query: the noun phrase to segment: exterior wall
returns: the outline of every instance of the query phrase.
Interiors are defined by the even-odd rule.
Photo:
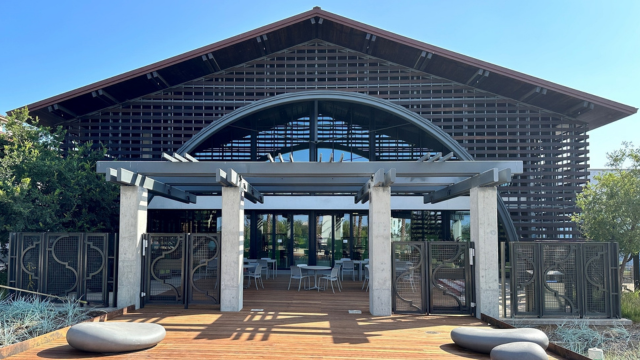
[[[172,153],[204,127],[237,108],[263,98],[289,92],[320,89],[333,89],[358,92],[385,99],[405,107],[432,121],[464,146],[478,160],[523,160],[524,173],[515,177],[510,186],[502,186],[498,189],[508,207],[519,234],[524,239],[559,239],[576,238],[580,234],[568,217],[575,211],[575,195],[587,180],[588,142],[587,127],[584,123],[461,84],[446,80],[334,45],[317,41],[308,43],[138,99],[85,118],[68,126],[68,131],[81,141],[101,141],[109,146],[110,154],[118,158],[159,159],[162,152]],[[206,157],[212,160],[253,160],[250,140],[244,137],[207,149]],[[410,144],[418,151],[407,151],[402,139],[378,138],[376,145],[389,150],[376,160],[415,161],[427,149],[421,144]],[[286,148],[286,141],[266,140],[263,145],[257,144],[262,154]],[[368,142],[364,129],[352,143]],[[331,138],[335,134],[319,134],[321,141]]]

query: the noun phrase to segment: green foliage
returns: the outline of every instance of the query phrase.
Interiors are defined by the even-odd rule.
[[[577,197],[576,204],[582,211],[573,215],[573,219],[587,238],[596,241],[613,241],[618,242],[623,264],[629,261],[633,254],[640,252],[640,148],[634,148],[632,143],[623,143],[623,147],[619,150],[607,154],[608,161],[607,166],[612,167],[612,171],[602,173],[594,177],[597,183],[589,183]]]
[[[636,291],[637,292],[623,292],[621,300],[621,314],[623,318],[627,318],[635,322],[640,322],[640,292]]]
[[[96,161],[105,159],[106,148],[92,149],[90,144],[78,145],[64,151],[60,148],[65,138],[65,131],[60,127],[54,130],[39,125],[37,120],[30,117],[27,108],[17,111],[9,117],[6,126],[7,134],[0,134],[0,237],[1,245],[7,241],[9,232],[31,232],[64,231],[93,232],[97,231],[116,232],[118,225],[118,187],[106,182],[103,177],[95,172]]]

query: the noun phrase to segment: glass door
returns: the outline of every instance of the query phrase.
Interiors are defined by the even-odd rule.
[[[291,242],[291,215],[284,213],[286,214],[275,214],[275,241],[274,245],[275,253],[275,259],[277,262],[277,268],[282,269],[288,269],[291,264],[290,250],[292,245]]]
[[[332,266],[332,259],[333,237],[332,231],[333,223],[333,215],[316,215],[316,264],[320,266]]]
[[[293,257],[293,261],[292,265],[305,264],[309,264],[309,214],[293,214],[293,239],[292,243],[293,247],[292,251]]]
[[[368,215],[356,214],[352,214],[353,244],[353,249],[352,260],[363,260],[369,258],[368,247]]]
[[[273,214],[257,214],[257,229],[256,233],[257,239],[256,243],[258,247],[257,258],[261,258],[266,257],[273,258],[273,245],[274,241],[273,226]]]
[[[343,258],[350,258],[351,248],[350,250],[351,238],[351,231],[350,227],[351,219],[351,214],[339,214],[335,216],[335,238],[334,251],[335,249],[334,258],[335,260],[339,260]]]

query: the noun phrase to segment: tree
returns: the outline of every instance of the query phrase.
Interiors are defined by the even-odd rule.
[[[576,205],[581,209],[580,213],[574,214],[572,218],[578,225],[585,237],[594,241],[616,241],[619,245],[621,262],[619,271],[621,280],[625,264],[636,254],[640,253],[640,148],[635,148],[632,143],[624,142],[622,148],[607,155],[608,160],[607,164],[612,170],[593,176],[597,182],[588,184],[577,197]]]
[[[102,146],[93,150],[90,144],[76,145],[65,150],[61,149],[66,132],[60,127],[54,130],[39,125],[38,120],[29,116],[28,109],[16,110],[9,118],[6,126],[7,134],[0,134],[0,249],[6,250],[6,243],[10,232],[42,232],[53,231],[76,232],[116,232],[118,228],[118,189],[116,185],[106,182],[103,177],[95,172],[96,161],[105,159],[106,149]]]

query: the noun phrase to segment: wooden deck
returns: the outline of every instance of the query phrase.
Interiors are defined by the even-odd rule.
[[[361,283],[345,280],[343,292],[318,291],[291,290],[287,291],[288,275],[280,274],[277,278],[264,281],[265,289],[256,290],[254,286],[244,291],[244,310],[238,313],[222,313],[217,309],[210,306],[194,306],[186,310],[182,306],[152,305],[113,320],[131,322],[151,322],[163,325],[167,331],[166,339],[155,347],[144,351],[113,355],[109,355],[109,359],[198,359],[205,358],[230,359],[486,359],[490,356],[467,351],[454,345],[450,338],[450,331],[457,326],[488,326],[469,316],[433,316],[395,315],[388,317],[373,317],[368,312],[368,293],[361,290]],[[57,359],[101,357],[105,354],[92,354],[76,351],[60,339],[11,357],[17,359],[53,358]],[[347,310],[362,310],[362,315],[349,314]]]

